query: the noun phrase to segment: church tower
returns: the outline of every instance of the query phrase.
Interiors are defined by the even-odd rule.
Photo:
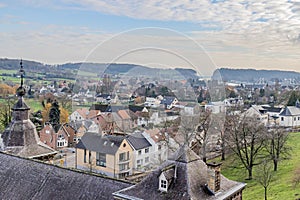
[[[39,158],[48,157],[52,155],[56,154],[56,151],[41,142],[38,136],[37,131],[35,126],[29,118],[29,114],[30,108],[25,102],[23,96],[25,95],[26,91],[23,84],[25,72],[23,68],[22,61],[21,59],[20,66],[20,86],[16,91],[18,99],[16,103],[12,108],[12,121],[6,129],[1,135],[0,142],[0,150],[7,153],[23,157],[30,158]]]

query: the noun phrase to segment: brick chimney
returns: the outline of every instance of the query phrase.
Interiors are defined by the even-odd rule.
[[[207,181],[208,181],[207,185],[210,190],[214,193],[216,193],[220,190],[221,182],[220,172],[221,170],[221,163],[207,163],[208,177]]]

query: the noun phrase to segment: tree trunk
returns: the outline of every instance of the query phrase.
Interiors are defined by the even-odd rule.
[[[264,187],[264,190],[265,200],[267,200],[267,187]]]
[[[247,168],[248,172],[248,180],[252,180],[252,167],[249,167]]]
[[[277,160],[273,160],[274,166],[274,171],[277,171],[278,167],[278,161]]]
[[[222,147],[221,154],[221,160],[224,161],[225,159],[225,150],[223,144],[222,146],[221,149]]]

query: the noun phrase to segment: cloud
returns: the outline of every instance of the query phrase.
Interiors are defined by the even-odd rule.
[[[52,1],[40,0],[22,0],[27,4],[55,9],[76,9],[91,10],[114,15],[130,17],[136,19],[164,21],[177,21],[194,23],[199,25],[199,30],[190,31],[187,34],[201,44],[207,53],[218,66],[267,68],[271,66],[277,68],[290,67],[290,69],[299,70],[300,60],[298,55],[300,51],[300,2],[293,0],[258,0],[254,1],[242,0],[229,1],[205,0],[200,1],[182,0],[138,0],[128,1],[116,0],[112,1],[108,0],[101,1],[97,0],[56,0]],[[53,25],[48,25],[44,27],[40,27],[40,31],[31,31],[24,34],[10,33],[1,33],[0,43],[8,47],[0,51],[0,56],[5,55],[9,56],[26,54],[27,57],[52,63],[59,63],[67,61],[82,61],[89,52],[100,42],[112,36],[104,32],[96,32],[86,27],[77,28]],[[113,41],[107,47],[105,53],[95,52],[89,57],[90,61],[103,62],[110,62],[123,46],[133,46],[138,42],[142,44],[147,44],[151,41],[147,35],[128,35],[124,38]],[[179,51],[184,55],[189,55],[190,59],[198,63],[197,56],[199,52],[185,44],[180,37],[167,37],[158,34],[151,37],[163,47],[175,52]],[[136,62],[140,64],[144,62],[159,62],[154,52],[147,52],[145,57],[142,50],[137,52],[131,52],[118,60],[124,62]],[[162,53],[166,65],[175,66],[177,61],[179,66],[185,64],[173,58],[170,54]],[[19,51],[24,48],[27,51]],[[199,65],[204,64],[199,61]]]

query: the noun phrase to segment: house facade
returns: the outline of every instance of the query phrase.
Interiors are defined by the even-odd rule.
[[[140,132],[136,132],[132,134],[127,136],[127,140],[132,147],[133,149],[133,160],[132,158],[133,164],[133,169],[136,171],[144,171],[150,168],[150,160],[154,153],[154,148],[153,150],[152,145],[144,135]]]
[[[90,171],[102,174],[110,177],[119,178],[124,178],[132,174],[133,169],[132,162],[133,154],[133,150],[131,146],[123,136],[115,136],[111,135],[107,136],[101,136],[100,134],[92,133],[87,132],[76,146],[76,167],[83,170]]]
[[[283,127],[288,127],[293,128],[300,127],[300,106],[299,101],[297,101],[295,106],[288,106],[285,108],[283,110],[279,115],[279,125]]]

